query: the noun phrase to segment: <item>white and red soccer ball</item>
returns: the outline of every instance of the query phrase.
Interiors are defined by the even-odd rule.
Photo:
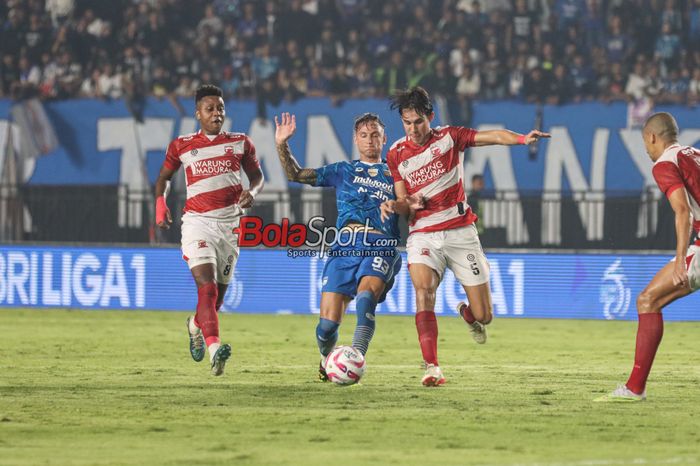
[[[339,385],[351,385],[357,383],[365,372],[365,359],[361,352],[353,347],[349,346],[338,346],[327,356],[324,364],[326,373],[329,380]]]

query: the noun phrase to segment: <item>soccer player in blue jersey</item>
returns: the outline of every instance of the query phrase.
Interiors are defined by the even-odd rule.
[[[319,322],[316,328],[316,337],[322,360],[319,369],[319,378],[324,381],[328,380],[323,365],[324,359],[334,348],[338,338],[338,329],[347,305],[355,297],[357,320],[352,346],[365,355],[374,333],[376,305],[384,300],[401,266],[401,257],[395,247],[399,243],[398,215],[392,215],[385,223],[381,219],[379,206],[385,201],[395,199],[392,180],[388,167],[381,157],[383,148],[387,141],[383,123],[377,115],[368,113],[356,118],[354,125],[354,142],[358,148],[360,156],[359,160],[334,163],[316,169],[302,168],[291,153],[288,142],[296,130],[295,116],[284,112],[279,119],[275,117],[276,130],[275,139],[278,154],[288,180],[319,187],[335,187],[338,215],[337,226],[342,232],[345,244],[346,235],[355,235],[355,241],[347,246],[332,245],[324,270]]]

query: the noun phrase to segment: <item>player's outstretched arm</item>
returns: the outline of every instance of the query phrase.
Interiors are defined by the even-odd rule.
[[[166,200],[169,189],[169,184],[171,179],[175,172],[176,171],[162,166],[155,185],[156,211],[156,225],[162,229],[169,229],[170,225],[172,222],[172,217],[169,209],[167,206]]]
[[[306,168],[302,168],[292,154],[287,141],[293,136],[296,130],[296,122],[295,115],[288,113],[282,113],[280,121],[276,115],[274,118],[276,128],[275,131],[275,141],[278,155],[283,168],[289,181],[293,181],[305,184],[314,185],[317,179],[317,175],[315,170]]]
[[[675,190],[669,198],[670,203],[675,215],[675,227],[677,239],[676,254],[676,258],[672,277],[674,286],[689,286],[686,264],[686,259],[690,236],[691,225],[690,222],[690,207],[688,201],[688,197],[685,188],[682,187]]]
[[[478,131],[475,136],[474,141],[474,146],[501,145],[528,145],[537,141],[542,138],[548,138],[552,136],[548,133],[542,132],[538,130],[533,130],[524,135],[505,129],[501,130],[492,130]]]

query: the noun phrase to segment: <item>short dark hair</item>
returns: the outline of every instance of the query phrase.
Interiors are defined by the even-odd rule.
[[[364,113],[356,118],[354,122],[354,131],[357,132],[360,127],[371,122],[375,122],[384,129],[385,125],[377,114],[373,113]]]
[[[676,120],[669,112],[659,112],[650,116],[646,121],[643,127],[643,131],[648,131],[655,134],[663,140],[669,142],[673,142],[677,141],[679,130]]]
[[[223,97],[223,93],[222,89],[214,85],[210,84],[203,84],[197,88],[195,95],[195,104],[199,103],[201,99],[208,96],[212,96]]]
[[[474,174],[471,179],[472,182],[479,180],[483,180],[484,178],[485,177],[481,174]]]
[[[398,109],[400,116],[405,109],[411,109],[416,111],[419,115],[428,116],[433,113],[433,106],[427,91],[418,85],[409,89],[396,91],[391,99],[391,109],[393,110]]]

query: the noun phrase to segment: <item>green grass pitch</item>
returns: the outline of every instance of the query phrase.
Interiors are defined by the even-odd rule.
[[[461,319],[440,317],[440,359],[448,384],[438,388],[422,388],[419,350],[413,318],[379,315],[377,331],[368,356],[368,369],[360,386],[345,388],[316,381],[315,316],[222,315],[222,338],[233,345],[234,354],[223,377],[210,377],[207,362],[194,363],[188,354],[184,313],[17,310],[0,310],[0,465],[445,465],[600,466],[629,464],[668,465],[700,464],[700,323],[668,323],[648,388],[649,401],[635,404],[598,404],[590,401],[625,380],[632,364],[636,322],[494,319],[487,345],[476,346]],[[341,343],[350,344],[355,317],[350,314],[341,328]]]

